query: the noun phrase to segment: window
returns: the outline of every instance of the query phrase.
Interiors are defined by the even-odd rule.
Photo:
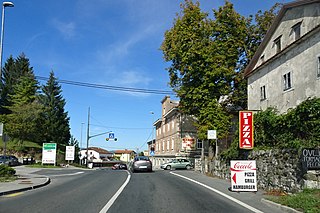
[[[265,100],[266,98],[266,92],[265,85],[261,87],[260,88],[260,100]]]
[[[320,56],[318,56],[317,59],[317,77],[320,78]]]
[[[290,89],[292,87],[291,78],[291,72],[289,72],[283,75],[283,81],[284,87],[283,89],[284,91]]]
[[[174,150],[174,139],[172,137],[171,144],[171,149]]]
[[[197,149],[202,149],[203,145],[203,144],[202,140],[197,139]]]
[[[297,40],[301,37],[301,22],[300,22],[296,24],[292,27],[292,30],[294,34],[294,39]]]
[[[281,50],[281,36],[278,37],[278,38],[274,40],[274,44],[276,48],[276,53],[279,53]]]

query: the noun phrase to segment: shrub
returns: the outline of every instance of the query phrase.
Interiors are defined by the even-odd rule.
[[[16,172],[14,169],[6,165],[0,165],[0,176],[2,177],[6,177],[13,176]]]

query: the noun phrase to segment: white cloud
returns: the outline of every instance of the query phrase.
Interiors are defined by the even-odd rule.
[[[52,22],[54,27],[62,34],[64,38],[68,39],[73,38],[76,34],[75,29],[76,31],[76,27],[74,22],[63,22],[56,19]]]

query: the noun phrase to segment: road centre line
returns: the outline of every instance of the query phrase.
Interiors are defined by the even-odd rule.
[[[244,203],[243,202],[236,199],[213,188],[197,181],[187,177],[183,176],[182,175],[171,172],[170,173],[172,174],[185,179],[195,183],[204,187],[230,200],[256,213],[263,213],[263,212],[251,206]]]
[[[124,183],[113,196],[103,208],[99,213],[106,213],[115,201],[117,198],[121,193],[129,182],[131,177],[130,171],[129,173],[127,170],[128,175],[126,181]]]

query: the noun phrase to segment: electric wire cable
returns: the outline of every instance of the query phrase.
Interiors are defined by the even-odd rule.
[[[162,94],[167,95],[171,94],[174,95],[173,91],[169,91],[152,89],[145,89],[129,87],[112,86],[108,85],[97,84],[89,83],[74,81],[58,79],[56,79],[56,81],[63,84],[67,84],[71,85],[78,86],[93,88],[99,89],[112,90],[126,92],[144,93],[149,94]],[[49,79],[50,78],[46,77],[36,76],[36,79],[45,81]]]

